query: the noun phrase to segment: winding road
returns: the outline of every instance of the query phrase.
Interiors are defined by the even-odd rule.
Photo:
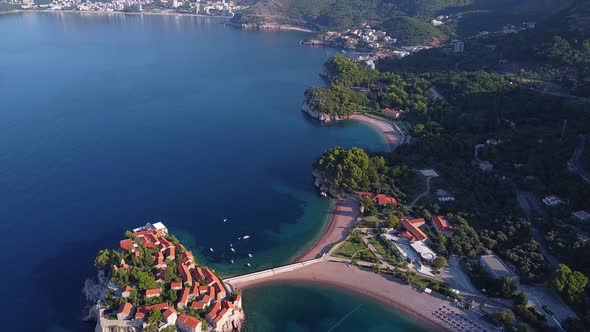
[[[409,209],[413,209],[415,206],[419,201],[419,200],[428,195],[429,195],[430,191],[430,182],[432,178],[433,177],[427,177],[426,180],[426,190],[416,197],[407,207]]]

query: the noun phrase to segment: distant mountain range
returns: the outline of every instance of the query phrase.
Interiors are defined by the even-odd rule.
[[[538,21],[554,14],[572,4],[575,0],[368,0],[245,0],[241,2],[250,5],[248,9],[236,15],[232,21],[234,24],[249,28],[287,28],[292,27],[309,29],[313,31],[338,30],[359,26],[363,22],[383,28],[401,41],[409,44],[414,43],[438,41],[457,36],[462,38],[484,30],[493,31],[505,24],[519,24],[525,21]],[[440,15],[450,15],[453,19],[447,24],[435,27],[430,20]]]

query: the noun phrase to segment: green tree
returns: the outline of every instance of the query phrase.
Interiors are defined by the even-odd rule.
[[[133,238],[131,237],[133,236],[131,231],[127,230],[125,233],[125,238],[129,239]]]
[[[572,271],[566,264],[560,264],[554,273],[551,283],[552,287],[558,292],[563,295],[568,302],[573,303],[578,301],[588,282],[588,278],[578,271]]]
[[[157,286],[153,273],[139,270],[138,269],[134,269],[132,273],[133,278],[137,281],[137,285],[140,290],[143,290],[152,288],[156,288]]]
[[[366,197],[361,197],[360,201],[363,207],[363,215],[366,216],[371,216],[377,214],[377,210],[374,203],[370,198]]]
[[[510,279],[505,278],[501,278],[499,282],[500,286],[499,288],[500,290],[500,295],[505,298],[511,298],[517,295],[517,288],[515,283]]]
[[[167,295],[169,302],[173,302],[174,304],[176,302],[178,298],[177,291],[173,289],[169,289]]]
[[[443,267],[446,263],[446,259],[442,256],[437,256],[433,261],[433,266],[434,268],[439,269]]]
[[[347,191],[354,191],[368,189],[369,182],[366,176],[369,165],[369,157],[363,149],[356,148],[346,149],[339,147],[335,147],[324,153],[315,164],[315,169],[319,171],[323,174],[324,180],[329,185],[331,185],[338,190]]]
[[[389,215],[388,218],[387,223],[387,227],[390,228],[396,229],[400,227],[401,223],[399,217],[395,215]]]
[[[103,249],[104,250],[99,250],[97,257],[95,259],[94,263],[95,267],[99,268],[100,269],[104,269],[109,265],[110,259],[110,254],[109,250]]]
[[[160,321],[163,319],[163,315],[162,314],[161,309],[156,308],[152,308],[150,311],[146,322],[151,325]]]
[[[527,306],[528,304],[528,299],[527,295],[523,292],[519,292],[521,293],[518,293],[515,299],[515,304],[518,305],[522,305]]]

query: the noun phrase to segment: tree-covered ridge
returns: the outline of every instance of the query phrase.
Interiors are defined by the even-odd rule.
[[[363,107],[367,105],[368,100],[364,94],[338,86],[333,86],[329,88],[320,88],[316,87],[310,88],[304,93],[305,103],[315,111],[335,117],[345,118],[362,111]]]
[[[315,30],[340,30],[357,27],[364,22],[370,22],[380,26],[404,44],[429,43],[445,40],[454,35],[464,38],[483,30],[493,31],[507,23],[519,24],[524,21],[537,20],[553,13],[572,1],[551,0],[389,0],[250,0],[244,2],[252,6],[243,12],[237,14],[233,19],[233,24],[273,25],[271,24],[300,26]],[[450,15],[461,18],[454,24],[436,27],[431,24],[430,20],[439,15]]]
[[[442,110],[446,107],[444,102],[431,97],[427,90],[431,86],[430,77],[408,74],[403,75],[385,72],[380,72],[358,64],[342,55],[338,55],[329,60],[325,65],[327,78],[331,84],[328,88],[311,87],[305,93],[305,103],[319,112],[334,116],[346,117],[358,112],[379,112],[384,108],[393,108],[411,111],[422,112],[429,110]]]
[[[321,175],[325,185],[341,193],[351,193],[356,191],[377,192],[392,195],[396,197],[401,197],[405,196],[395,184],[410,171],[405,167],[397,165],[389,165],[382,156],[376,155],[369,155],[364,150],[357,148],[344,149],[338,146],[327,151],[318,158],[314,165],[314,170]]]
[[[433,25],[429,22],[421,18],[408,16],[393,16],[385,19],[379,26],[380,29],[385,31],[395,37],[400,44],[405,45],[416,45],[429,44],[436,45],[447,40],[454,35],[454,25],[449,26],[445,25],[437,27]]]

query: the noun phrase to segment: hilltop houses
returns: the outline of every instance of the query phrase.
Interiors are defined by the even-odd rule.
[[[237,326],[241,326],[244,317],[240,295],[228,291],[225,284],[210,268],[198,266],[193,254],[174,238],[169,236],[167,228],[161,223],[148,224],[133,230],[128,239],[119,241],[119,251],[123,258],[120,264],[112,266],[113,272],[117,271],[117,275],[128,275],[124,278],[113,278],[109,284],[115,287],[105,291],[110,293],[106,298],[120,298],[116,301],[103,303],[99,309],[100,316],[97,323],[97,330],[114,326],[132,326],[138,329],[146,328],[150,323],[161,329],[173,325],[180,331],[200,332],[205,331],[217,331],[222,332],[231,331]],[[162,319],[154,323],[148,319],[153,310],[160,311]],[[136,274],[130,273],[137,269],[142,276],[140,280],[136,280]],[[113,308],[110,303],[122,303]],[[146,304],[135,307],[137,303]],[[141,265],[133,265],[139,261]],[[168,266],[174,260],[174,265]],[[138,292],[132,292],[135,287]],[[151,285],[146,287],[141,285]]]

